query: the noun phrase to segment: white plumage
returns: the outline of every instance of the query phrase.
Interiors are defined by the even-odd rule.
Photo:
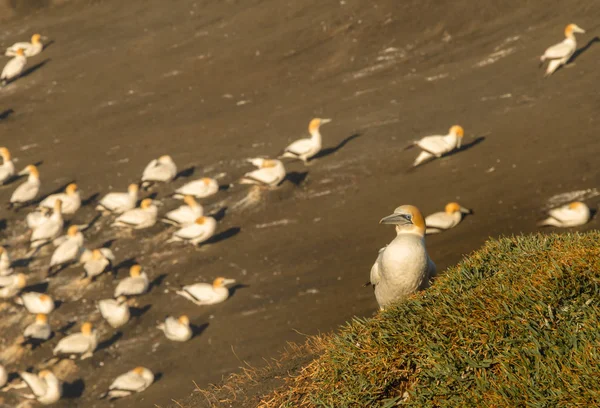
[[[550,60],[545,75],[548,76],[555,72],[560,66],[566,64],[575,52],[577,48],[576,38],[575,38],[574,33],[584,33],[586,32],[575,24],[568,24],[565,29],[565,39],[561,42],[549,47],[540,58],[540,63],[543,64],[546,60]]]
[[[123,295],[125,296],[138,295],[145,293],[149,287],[149,281],[148,277],[145,272],[141,271],[141,265],[133,265],[130,269],[130,276],[120,281],[117,286],[114,293],[114,297],[117,298]]]
[[[107,211],[112,213],[119,214],[129,210],[134,209],[137,202],[139,189],[137,184],[130,184],[127,193],[117,192],[109,193],[102,198],[97,205],[96,210],[103,211]]]
[[[22,304],[26,308],[29,313],[34,314],[42,314],[46,315],[52,312],[55,308],[55,304],[53,300],[49,295],[36,292],[27,292],[22,294],[19,298],[18,303]]]
[[[64,193],[53,194],[45,198],[39,205],[40,208],[46,208],[50,209],[54,208],[55,202],[60,199],[62,202],[62,208],[61,210],[62,214],[73,214],[80,208],[81,204],[81,200],[80,193],[76,184],[72,183],[67,186]]]
[[[444,136],[439,135],[427,136],[417,141],[413,142],[409,147],[416,146],[423,150],[417,157],[413,163],[413,168],[424,162],[434,158],[439,158],[453,150],[461,147],[461,141],[464,135],[464,129],[460,126],[456,125],[451,127],[448,134]]]
[[[128,372],[117,377],[109,387],[109,391],[102,395],[101,398],[107,397],[110,399],[114,399],[128,396],[134,393],[138,393],[143,391],[151,385],[154,381],[154,375],[149,369],[142,367],[136,367],[136,368]]]
[[[298,140],[290,144],[284,151],[280,158],[290,158],[299,159],[303,161],[305,165],[307,164],[309,159],[316,155],[321,150],[322,144],[322,138],[320,132],[320,126],[325,124],[331,122],[331,119],[314,118],[309,125],[309,132],[312,138]]]
[[[12,262],[10,256],[8,252],[4,247],[0,246],[0,277],[4,277],[12,274],[14,271],[12,267]]]
[[[15,172],[15,168],[13,163],[11,157],[9,150],[5,147],[0,147],[0,157],[2,157],[3,161],[2,165],[0,165],[0,184],[3,184],[9,180],[13,176]]]
[[[72,334],[60,340],[53,350],[53,355],[62,354],[80,354],[82,360],[91,357],[97,346],[97,336],[96,332],[93,328],[91,323],[87,322],[82,325],[81,332]]]
[[[77,226],[74,225],[69,228],[66,237],[55,250],[51,257],[50,266],[50,270],[55,267],[79,260],[83,246],[84,239],[83,234],[79,231]]]
[[[446,204],[444,212],[437,212],[427,216],[425,219],[426,229],[426,234],[430,234],[439,233],[449,229],[453,228],[461,222],[464,214],[470,214],[471,210],[465,208],[454,202]]]
[[[212,237],[216,231],[217,223],[215,219],[211,217],[203,217],[198,218],[194,223],[183,227],[172,234],[174,235],[166,243],[184,241],[197,245],[200,243],[204,242]]]
[[[573,202],[566,205],[552,209],[548,213],[549,217],[538,223],[538,226],[572,227],[582,225],[586,223],[590,220],[591,214],[589,207],[585,203],[579,202]]]
[[[0,299],[4,299],[11,298],[15,296],[25,287],[27,282],[26,278],[24,274],[19,273],[0,277]]]
[[[215,194],[218,192],[219,188],[218,182],[214,179],[205,177],[201,179],[192,181],[185,184],[181,187],[177,189],[173,195],[176,198],[182,198],[186,196],[192,196],[196,198],[205,198]]]
[[[16,56],[19,49],[22,49],[25,56],[30,57],[34,56],[40,53],[43,49],[43,45],[40,40],[41,40],[41,34],[34,34],[31,39],[31,42],[18,42],[7,48],[5,52],[5,56]]]
[[[85,256],[80,257],[80,262],[83,262],[83,266],[85,271],[88,278],[93,278],[101,274],[111,268],[114,261],[115,260],[114,255],[110,249],[106,248],[101,248],[99,249],[95,249],[91,251],[91,255],[88,256],[87,251]]]
[[[177,291],[176,293],[191,301],[197,305],[208,305],[220,303],[224,301],[228,298],[230,293],[227,285],[235,283],[235,279],[226,279],[219,276],[212,284],[206,283],[200,283],[184,286],[181,291]]]
[[[263,185],[272,187],[276,186],[282,182],[286,175],[286,171],[282,162],[278,160],[271,160],[260,158],[248,159],[252,164],[259,168],[251,172],[246,173],[240,181],[243,184],[252,184]]]
[[[162,220],[163,222],[175,225],[184,226],[192,224],[196,221],[195,220],[203,215],[203,207],[195,201],[194,196],[184,196],[184,202],[185,204],[165,214],[164,218]]]
[[[169,155],[165,155],[151,161],[144,170],[142,177],[143,185],[151,184],[155,182],[168,182],[173,180],[177,174],[177,168],[171,157]]]
[[[118,216],[111,226],[115,227],[127,227],[135,229],[144,229],[153,226],[156,222],[158,210],[152,199],[143,199],[139,208],[135,208],[127,211]]]
[[[5,66],[0,76],[0,78],[2,81],[2,85],[4,86],[10,81],[20,76],[23,71],[27,61],[22,49],[18,49],[16,57],[15,55]]]
[[[120,327],[126,324],[130,318],[130,311],[127,300],[123,295],[116,299],[106,299],[98,301],[98,308],[103,318],[114,328]]]
[[[42,341],[48,340],[52,336],[52,331],[50,326],[48,323],[46,314],[37,314],[35,322],[27,326],[24,331],[24,338]]]
[[[172,341],[183,342],[188,341],[192,337],[193,333],[190,327],[189,320],[187,316],[183,315],[177,319],[169,315],[165,320],[165,322],[158,325],[157,328],[165,333],[166,338]]]
[[[44,222],[33,230],[30,238],[31,244],[31,248],[36,248],[59,237],[62,231],[64,223],[62,216],[62,200],[56,200],[54,209],[52,215]]]
[[[39,173],[37,169],[34,165],[29,165],[24,168],[18,175],[28,175],[28,179],[22,184],[17,187],[11,196],[10,201],[11,204],[21,204],[26,203],[34,199],[39,192],[40,184]]]
[[[62,392],[62,387],[60,382],[56,376],[49,370],[43,370],[38,375],[26,372],[20,372],[19,374],[34,394],[27,397],[31,399],[35,399],[43,405],[50,405],[60,400]]]

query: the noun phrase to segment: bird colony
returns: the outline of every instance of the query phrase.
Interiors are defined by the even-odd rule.
[[[115,255],[108,247],[88,248],[85,242],[85,233],[89,225],[72,225],[63,217],[75,214],[82,205],[79,187],[72,183],[61,193],[40,197],[41,178],[39,169],[31,163],[17,173],[9,149],[1,146],[0,184],[17,184],[7,204],[13,210],[28,208],[37,202],[37,208],[25,215],[23,221],[30,231],[27,256],[32,259],[44,257],[43,248],[52,248],[50,257],[47,261],[46,281],[52,280],[66,268],[80,268],[84,284],[99,278],[115,266]],[[171,200],[181,200],[181,207],[159,215],[162,202],[154,198],[139,196],[158,183],[171,185],[177,177],[177,167],[171,156],[164,155],[151,161],[143,170],[139,179],[122,192],[109,192],[93,204],[100,215],[110,218],[110,229],[140,230],[151,227],[159,220],[174,229],[168,244],[178,242],[199,246],[209,242],[219,228],[217,219],[205,214],[201,201],[218,193],[221,189],[216,179],[204,177],[172,189]],[[389,215],[381,219],[380,223],[394,225],[397,236],[389,244],[380,250],[371,269],[369,284],[373,286],[376,300],[382,310],[391,304],[429,286],[436,275],[436,266],[427,253],[425,239],[426,234],[438,234],[455,227],[472,211],[455,202],[450,202],[440,211],[424,217],[420,210],[412,205],[400,205]],[[36,319],[23,331],[23,343],[39,345],[53,341],[52,353],[56,356],[83,359],[91,357],[97,349],[99,337],[96,327],[89,321],[77,322],[69,334],[55,340],[51,317],[56,305],[50,294],[29,290],[28,269],[14,265],[7,247],[0,247],[0,298],[20,306]],[[308,130],[311,137],[295,141],[285,148],[278,159],[261,157],[247,159],[256,169],[240,176],[239,183],[257,185],[267,191],[275,189],[286,179],[286,169],[281,159],[297,159],[308,165],[322,149],[321,127],[331,119],[316,118],[310,121]],[[116,283],[113,298],[97,301],[97,312],[111,328],[116,329],[127,325],[131,316],[130,308],[135,302],[135,298],[151,290],[151,281],[143,266],[135,263],[129,267],[129,276]],[[5,391],[28,387],[31,393],[18,395],[48,405],[58,401],[62,394],[61,382],[50,368],[18,372],[18,379],[8,382],[10,368],[0,364],[0,386]],[[427,136],[413,142],[406,149],[414,148],[420,150],[411,166],[416,167],[460,149],[465,133],[463,127],[454,124],[445,135]],[[218,276],[212,283],[198,282],[186,285],[174,293],[200,306],[214,305],[227,300],[235,280]],[[140,366],[118,376],[100,398],[121,398],[143,391],[153,383],[155,376],[151,369]],[[25,67],[27,59],[43,51],[42,36],[34,34],[30,42],[19,42],[6,49],[5,55],[12,57],[3,70],[1,78],[3,86],[17,79]],[[573,202],[548,211],[548,217],[540,222],[539,226],[572,227],[584,224],[590,220],[590,209],[584,202]],[[548,61],[547,76],[569,61],[576,49],[575,33],[585,32],[574,23],[565,28],[565,40],[547,49],[540,59],[542,63]],[[168,316],[156,326],[168,341],[185,342],[194,338],[194,332],[188,316]]]

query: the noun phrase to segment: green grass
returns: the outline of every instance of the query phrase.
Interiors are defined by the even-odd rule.
[[[600,398],[600,232],[581,234],[519,236],[490,241],[439,278],[431,288],[368,319],[356,319],[340,329],[337,334],[310,338],[305,345],[292,349],[293,358],[284,357],[271,366],[235,377],[225,387],[204,393],[210,401],[232,401],[223,394],[235,394],[236,401],[267,407],[390,407],[394,406],[429,407],[510,407],[598,406]],[[299,368],[290,363],[303,355],[307,357]]]

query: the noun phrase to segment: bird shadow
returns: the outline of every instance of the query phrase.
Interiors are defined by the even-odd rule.
[[[227,206],[220,208],[218,211],[213,214],[209,215],[213,218],[218,221],[221,221],[225,216],[228,209],[228,207]]]
[[[237,227],[232,227],[220,233],[215,235],[205,242],[207,244],[214,244],[228,239],[238,234],[241,230],[241,228]]]
[[[82,232],[83,232],[89,229],[94,225],[102,218],[102,214],[99,213],[94,216],[94,217],[91,221],[83,226],[80,230]]]
[[[82,396],[85,389],[85,384],[82,379],[78,379],[72,382],[62,382],[62,397],[64,398],[71,399],[78,398]]]
[[[75,326],[76,322],[74,321],[70,321],[65,324],[65,325],[58,329],[56,331],[62,334],[66,334],[69,330]]]
[[[594,218],[598,213],[598,209],[594,208],[590,208],[590,220]]]
[[[192,176],[195,172],[195,166],[191,166],[185,169],[184,169],[177,173],[174,179],[174,180],[178,180],[180,178],[187,178]]]
[[[107,249],[111,248],[113,244],[116,240],[116,238],[115,238],[105,241],[102,245],[101,243],[100,248],[107,248]]]
[[[576,50],[572,56],[569,63],[573,63],[579,56],[580,55],[588,50],[594,43],[599,42],[600,42],[600,37],[596,36],[595,37],[588,41],[588,43],[584,46]]]
[[[39,69],[49,62],[51,59],[49,59],[49,58],[45,60],[24,70],[20,76],[21,77],[25,77],[31,74]]]
[[[17,259],[15,260],[11,263],[11,267],[16,268],[25,268],[29,266],[29,265],[33,260],[34,259],[32,255],[31,257]]]
[[[31,285],[29,285],[22,291],[27,292],[33,292],[44,293],[48,290],[49,284],[48,282],[41,282]]]
[[[5,110],[0,113],[0,120],[3,120],[7,118],[12,114],[14,113],[14,110],[11,108]]]
[[[44,43],[43,48],[43,50],[45,50],[53,44],[56,42],[53,40],[51,40],[46,43]]]
[[[121,331],[117,331],[119,332],[114,333],[111,337],[99,343],[97,348],[96,351],[98,351],[103,350],[108,348],[117,342],[117,341],[123,337],[123,333]]]
[[[231,186],[228,184],[222,184],[224,185],[219,185],[219,190],[217,191],[225,191],[229,190]]]
[[[0,222],[0,231],[1,231],[5,230],[7,226],[7,222],[6,219],[1,219]]]
[[[82,199],[81,206],[85,206],[84,207],[89,205],[96,201],[100,194],[98,192],[91,195],[87,198],[83,200]]]
[[[160,275],[150,282],[148,290],[149,293],[154,287],[156,287],[160,286],[167,276],[167,274],[160,274]]]
[[[308,175],[308,171],[304,171],[306,172],[290,172],[286,174],[285,180],[289,181],[296,186],[298,186],[302,184]]]
[[[152,305],[148,304],[140,308],[138,307],[130,307],[130,313],[131,317],[138,318],[142,316],[151,309]]]
[[[311,158],[311,160],[322,158],[332,154],[336,152],[342,148],[348,143],[353,140],[361,136],[361,134],[359,133],[355,133],[341,141],[339,144],[333,147],[329,147],[321,150],[321,151]]]
[[[132,257],[122,261],[113,267],[113,275],[115,278],[118,274],[119,270],[126,268],[128,269],[132,266],[136,264],[137,264],[136,258]]]
[[[481,136],[468,143],[464,144],[460,147],[448,153],[443,155],[442,158],[450,157],[460,152],[470,149],[484,141],[486,138],[485,136]],[[412,166],[407,169],[405,173],[410,173],[419,168],[438,159],[439,158],[433,157],[423,162],[416,166]]]
[[[190,327],[192,331],[192,338],[194,338],[200,335],[206,330],[209,325],[209,323],[204,323],[200,325],[194,325],[190,324]]]
[[[241,284],[237,284],[229,288],[229,295],[230,297],[234,296],[237,291],[237,290],[247,288],[251,287],[249,286],[251,285]]]
[[[161,380],[163,376],[164,375],[160,372],[154,375],[154,383],[155,383]]]

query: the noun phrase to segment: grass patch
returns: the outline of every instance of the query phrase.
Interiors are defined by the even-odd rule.
[[[359,406],[470,407],[493,406],[594,406],[600,399],[600,291],[600,232],[581,234],[520,236],[490,241],[456,266],[448,270],[430,289],[371,318],[354,320],[339,330],[337,334],[311,339],[313,360],[285,378],[285,384],[263,395],[259,405],[265,407]]]

